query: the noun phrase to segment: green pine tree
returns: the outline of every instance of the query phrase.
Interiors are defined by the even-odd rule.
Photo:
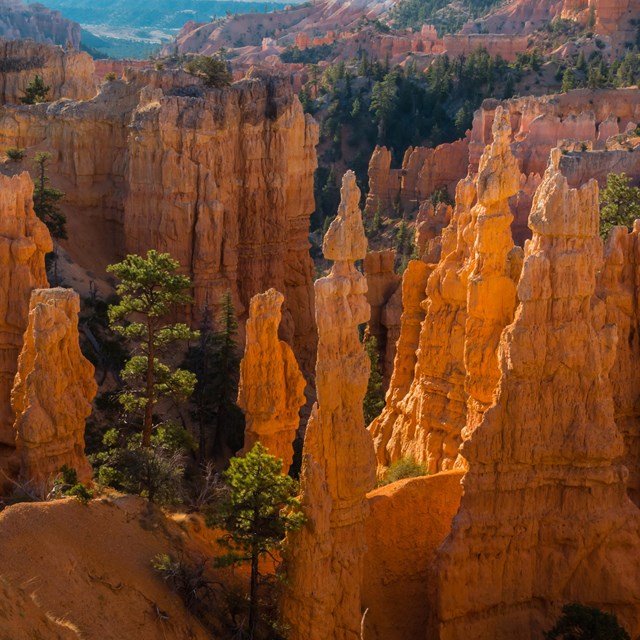
[[[46,171],[46,166],[51,157],[51,153],[42,151],[36,153],[34,159],[37,170],[37,174],[34,187],[34,210],[36,214],[46,225],[54,239],[67,239],[66,224],[66,218],[60,210],[58,203],[65,196],[64,192],[49,186],[49,178]]]
[[[22,103],[30,105],[42,103],[48,101],[48,94],[50,90],[50,87],[45,85],[41,76],[35,75],[24,91],[24,95],[20,99]]]
[[[383,379],[380,371],[378,347],[376,338],[373,335],[365,339],[364,345],[365,350],[370,360],[371,366],[371,371],[365,396],[363,403],[363,410],[366,425],[370,424],[381,412],[384,407]]]
[[[607,185],[600,193],[601,214],[600,219],[600,234],[605,240],[614,226],[625,226],[631,229],[635,220],[640,218],[640,188],[630,186],[631,178],[624,173],[618,174],[610,173],[607,177]]]
[[[256,635],[260,611],[259,588],[259,560],[281,549],[286,533],[301,528],[305,519],[300,507],[297,482],[282,472],[282,461],[269,454],[266,448],[258,442],[244,457],[231,458],[229,467],[224,475],[229,491],[217,507],[216,511],[207,517],[207,525],[225,530],[226,534],[219,541],[229,552],[217,561],[220,566],[250,562],[250,591],[248,637],[252,640]]]
[[[185,402],[192,393],[196,382],[194,373],[178,368],[173,368],[160,358],[174,342],[198,338],[198,333],[191,330],[186,324],[171,322],[170,318],[180,305],[192,303],[192,299],[188,291],[192,285],[188,277],[178,274],[179,263],[168,254],[150,250],[145,258],[137,255],[128,255],[122,262],[108,266],[107,271],[114,274],[120,281],[116,289],[121,301],[109,307],[108,313],[111,328],[133,344],[136,354],[126,362],[121,374],[127,388],[120,396],[120,402],[128,413],[143,412],[142,447],[150,447],[154,423],[154,409],[161,398],[169,398],[177,403]]]

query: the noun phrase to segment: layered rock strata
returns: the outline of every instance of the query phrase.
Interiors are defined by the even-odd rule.
[[[63,17],[59,11],[53,11],[38,3],[33,3],[26,5],[20,0],[0,0],[0,37],[10,39],[30,39],[34,41],[65,46],[69,44],[78,51],[80,44],[81,29],[79,24]]]
[[[440,550],[433,569],[435,591],[430,595],[431,616],[430,639],[535,638],[551,626],[564,602],[582,602],[615,613],[633,638],[640,632],[637,604],[640,600],[640,512],[627,497],[625,483],[627,472],[620,460],[625,448],[615,422],[610,375],[620,337],[617,326],[607,323],[607,305],[596,296],[596,273],[602,265],[602,245],[598,233],[598,188],[594,180],[578,190],[570,188],[559,170],[560,150],[556,150],[534,200],[529,222],[534,236],[527,246],[518,291],[519,305],[513,323],[503,332],[499,354],[501,377],[493,403],[461,451],[470,466],[464,480],[464,495],[450,535]]]
[[[24,334],[28,323],[30,294],[34,289],[47,286],[44,257],[46,253],[52,250],[52,242],[46,226],[36,217],[33,207],[33,184],[27,172],[11,178],[0,175],[0,289],[3,293],[0,297],[0,452],[10,455],[15,447],[14,416],[10,403],[10,396],[17,368],[18,357],[22,349]]]
[[[230,289],[243,326],[251,297],[273,286],[285,295],[281,336],[292,345],[304,371],[311,371],[315,360],[315,335],[312,292],[313,270],[307,234],[310,214],[314,210],[313,175],[316,165],[317,124],[304,113],[289,84],[278,78],[244,80],[224,89],[205,89],[199,80],[182,72],[128,70],[124,79],[103,83],[100,94],[92,100],[0,109],[0,147],[27,147],[29,152],[41,149],[54,150],[49,167],[52,184],[66,192],[64,210],[67,215],[69,241],[64,245],[73,260],[82,268],[104,278],[104,268],[130,252],[145,253],[150,248],[170,252],[193,279],[195,304],[190,315],[197,324],[206,305],[215,317],[221,295]]]
[[[358,326],[368,320],[370,311],[366,298],[367,285],[365,277],[355,268],[354,261],[365,258],[367,243],[358,206],[360,195],[353,172],[348,171],[343,178],[339,211],[324,238],[323,255],[334,262],[330,275],[315,282],[317,324],[319,337],[316,382],[318,401],[313,410],[305,436],[301,477],[302,503],[308,519],[303,529],[290,537],[288,546],[287,571],[289,582],[283,605],[285,622],[290,626],[292,640],[319,640],[327,638],[338,640],[359,640],[361,625],[361,586],[364,554],[366,549],[365,522],[369,509],[365,493],[373,487],[375,476],[374,454],[370,436],[365,428],[362,407],[370,370],[370,362],[358,337]]]
[[[474,179],[469,176],[458,184],[455,209],[450,225],[443,231],[441,260],[430,275],[420,304],[425,313],[420,332],[417,354],[409,356],[409,349],[397,355],[395,366],[403,372],[396,383],[393,375],[384,411],[371,425],[378,465],[384,467],[401,458],[409,457],[426,464],[431,473],[454,468],[467,419],[467,404],[474,413],[482,413],[491,400],[492,390],[500,377],[495,353],[501,331],[511,320],[515,307],[515,286],[519,273],[518,253],[514,249],[510,228],[512,218],[508,201],[519,189],[520,179],[517,163],[510,150],[511,130],[507,113],[499,110],[493,126],[494,140],[482,156],[479,175]],[[415,361],[412,379],[407,375]]]
[[[92,470],[84,454],[84,439],[85,421],[91,412],[92,403],[97,391],[93,366],[82,354],[79,343],[78,320],[80,301],[78,294],[70,289],[35,289],[31,294],[29,317],[14,387],[11,393],[11,404],[15,414],[16,447],[20,462],[20,479],[37,487],[48,485],[64,465],[77,471],[79,481],[91,481]]]
[[[63,97],[78,100],[90,99],[96,95],[96,86],[93,78],[94,68],[92,57],[85,53],[74,50],[27,40],[10,40],[0,39],[0,104],[20,104],[26,88],[37,74],[41,77],[45,85],[51,87],[47,97],[52,101]]]
[[[246,325],[246,347],[240,367],[240,383],[237,403],[245,414],[246,424],[245,429],[244,452],[249,451],[257,441],[263,444],[271,454],[283,460],[283,471],[287,472],[293,460],[293,443],[299,423],[299,410],[306,403],[304,392],[306,383],[299,369],[291,347],[277,338],[281,317],[281,307],[285,297],[273,288],[262,294],[258,294],[251,299],[248,319]]]

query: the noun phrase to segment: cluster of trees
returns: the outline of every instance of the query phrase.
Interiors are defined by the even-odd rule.
[[[561,91],[565,92],[577,88],[586,88],[594,89],[610,87],[615,88],[637,85],[640,81],[640,53],[629,52],[621,59],[614,59],[609,64],[600,51],[594,51],[587,59],[582,49],[575,60],[574,64],[559,69],[558,75],[562,80]]]

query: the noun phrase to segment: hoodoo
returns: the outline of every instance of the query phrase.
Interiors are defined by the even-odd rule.
[[[359,640],[361,627],[360,593],[363,557],[366,549],[365,522],[369,509],[365,494],[373,487],[375,476],[374,453],[370,435],[365,428],[362,406],[370,370],[370,362],[359,339],[358,326],[370,319],[370,309],[366,299],[367,280],[353,265],[366,256],[367,244],[359,208],[360,194],[353,172],[349,171],[343,177],[339,210],[324,239],[324,257],[334,262],[330,275],[315,282],[316,316],[319,338],[316,371],[317,403],[314,407],[305,436],[301,477],[302,501],[307,520],[303,529],[290,537],[287,562],[289,583],[284,603],[285,622],[290,626],[292,640]]]

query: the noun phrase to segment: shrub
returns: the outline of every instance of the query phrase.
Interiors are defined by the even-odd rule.
[[[226,60],[219,55],[213,56],[200,55],[195,57],[186,64],[184,70],[191,75],[202,78],[206,86],[219,88],[230,85],[232,78]]]
[[[407,458],[402,458],[396,461],[389,467],[381,481],[379,482],[379,486],[387,485],[402,479],[417,477],[428,475],[427,467],[422,463],[417,463],[412,457]]]
[[[26,151],[24,148],[10,147],[5,152],[7,156],[11,161],[15,162],[19,162],[23,160],[25,156]]]
[[[109,72],[105,74],[104,79],[105,81],[110,82],[111,82],[116,80],[116,74],[113,72]]]
[[[544,634],[545,640],[630,640],[630,636],[618,622],[614,615],[577,603],[569,603],[563,606],[561,615],[552,629]]]

